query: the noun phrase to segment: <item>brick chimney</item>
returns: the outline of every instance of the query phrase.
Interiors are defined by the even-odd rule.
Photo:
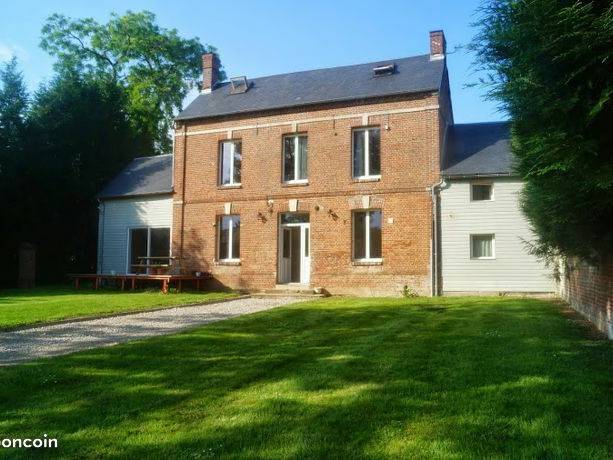
[[[446,42],[443,30],[437,30],[435,31],[430,31],[429,35],[430,37],[430,60],[440,59],[444,59],[446,52]]]
[[[220,61],[218,56],[213,53],[207,53],[202,55],[203,80],[201,93],[208,93],[216,86],[219,76]]]

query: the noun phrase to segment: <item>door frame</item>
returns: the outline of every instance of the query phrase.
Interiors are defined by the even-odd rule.
[[[311,240],[310,222],[287,223],[283,224],[279,219],[278,239],[277,282],[279,284],[291,284],[310,285],[311,264],[310,262],[311,256]],[[290,277],[290,281],[283,280],[281,279],[283,258],[284,236],[284,229],[289,228],[296,228],[296,227],[300,228],[300,281],[297,283],[291,281],[291,275]],[[305,240],[308,247],[308,258],[305,254]],[[308,234],[305,238],[305,234],[308,229]],[[290,258],[292,258],[294,254],[290,254]]]

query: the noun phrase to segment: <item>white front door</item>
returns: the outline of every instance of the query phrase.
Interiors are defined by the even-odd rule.
[[[300,272],[300,282],[303,284],[309,284],[310,280],[310,224],[302,224],[300,227],[300,239],[301,243],[300,248],[300,263],[301,267]]]
[[[310,224],[307,222],[293,222],[291,223],[282,223],[280,227],[279,238],[279,283],[293,283],[308,284],[310,281]]]

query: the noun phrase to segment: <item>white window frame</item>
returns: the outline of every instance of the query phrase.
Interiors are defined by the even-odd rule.
[[[482,181],[478,182],[471,182],[470,185],[470,201],[473,202],[485,202],[494,201],[494,186],[493,182],[489,182]],[[474,198],[473,187],[477,185],[488,185],[490,188],[490,198],[486,200],[477,200]]]
[[[132,234],[131,236],[133,230],[147,230],[147,252],[146,257],[151,257],[151,230],[156,229],[169,229],[169,258],[172,253],[172,226],[161,226],[140,226],[128,227],[127,232],[127,243],[126,274],[135,275],[136,273],[132,271],[132,263],[131,265],[132,251],[131,245],[132,239]],[[146,274],[148,274],[149,270],[148,268]]]
[[[308,136],[304,134],[290,134],[283,136],[283,144],[282,148],[283,152],[283,157],[282,170],[283,175],[282,177],[285,184],[308,184]],[[294,179],[285,180],[285,149],[285,138],[293,138],[294,142],[294,171],[293,175]],[[299,137],[304,137],[307,141],[307,178],[303,179],[297,179],[299,171],[299,161],[298,157],[299,153]]]
[[[376,180],[381,178],[381,174],[377,174],[373,175],[370,174],[370,145],[369,140],[370,134],[370,130],[378,129],[380,134],[380,128],[376,126],[370,126],[372,127],[356,128],[352,129],[352,162],[351,167],[352,171],[352,175],[355,179],[370,180]],[[355,132],[365,132],[364,159],[364,175],[360,176],[354,176],[354,158],[355,154],[354,135]],[[379,154],[381,160],[381,145],[379,145]]]
[[[383,230],[383,214],[382,210],[378,209],[369,209],[367,210],[357,210],[353,211],[352,220],[352,236],[351,240],[352,250],[352,257],[355,262],[383,262],[383,257],[374,258],[370,257],[370,218],[371,212],[381,212],[381,233]],[[356,221],[355,216],[356,213],[365,213],[365,258],[355,258],[355,225]],[[380,251],[383,252],[383,246]]]
[[[235,147],[237,143],[243,144],[241,140],[225,140],[220,142],[219,147],[219,183],[221,187],[236,187],[241,185],[241,182],[234,182],[235,160]],[[230,182],[223,184],[223,148],[226,143],[231,144],[230,160]],[[242,145],[241,146],[241,155],[242,153]],[[242,170],[241,172],[241,179],[242,177]]]
[[[470,254],[470,259],[475,260],[492,260],[496,259],[495,242],[495,233],[479,233],[477,234],[470,234],[469,238]],[[487,237],[491,237],[491,256],[486,257],[482,256],[483,257],[477,257],[473,256],[473,244],[474,246],[473,239],[475,237]]]
[[[217,260],[221,262],[240,262],[240,258],[233,257],[233,230],[234,226],[233,223],[234,219],[239,219],[238,225],[241,226],[240,219],[240,215],[236,214],[232,214],[230,215],[225,215],[219,216],[218,221],[217,244]],[[222,219],[226,217],[230,218],[232,222],[228,230],[228,257],[223,259],[220,257],[221,249],[221,241]],[[240,239],[239,244],[240,246]]]

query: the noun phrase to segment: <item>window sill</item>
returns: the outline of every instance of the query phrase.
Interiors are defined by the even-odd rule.
[[[469,259],[474,260],[496,260],[496,258],[494,257],[472,257]]]
[[[221,266],[239,266],[241,265],[241,261],[237,259],[228,259],[226,260],[220,260],[216,261],[216,265]]]
[[[354,177],[354,182],[360,183],[363,182],[377,182],[381,180],[381,176],[379,175],[377,176],[370,176]]]
[[[281,186],[284,187],[291,187],[308,186],[310,181],[306,180],[299,180],[297,181],[290,181],[282,182]]]
[[[383,265],[383,259],[363,259],[359,260],[354,260],[352,261],[352,265],[357,266],[378,266]]]
[[[238,189],[242,188],[242,184],[227,184],[225,185],[220,185],[219,184],[218,189]]]

